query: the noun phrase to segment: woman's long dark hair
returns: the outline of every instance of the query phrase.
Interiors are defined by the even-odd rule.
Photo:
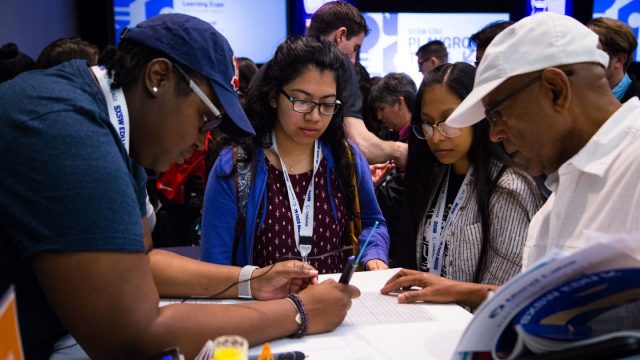
[[[253,141],[242,145],[246,154],[251,155],[255,146],[266,148],[271,147],[271,140],[270,135],[274,128],[277,120],[276,109],[271,105],[274,98],[279,96],[279,90],[301,75],[304,71],[313,68],[334,74],[337,86],[336,93],[339,100],[343,95],[341,81],[346,64],[343,60],[341,54],[334,44],[323,38],[314,36],[294,37],[289,38],[279,45],[272,60],[265,65],[264,76],[261,81],[250,88],[245,98],[245,110],[256,132]],[[343,126],[343,118],[342,111],[338,111],[332,118],[325,132],[320,136],[320,140],[329,145],[335,165],[338,180],[346,194],[346,205],[349,218],[354,215],[355,197],[354,186],[352,181],[353,167],[353,162],[349,161],[348,151],[344,144],[346,137]]]
[[[390,256],[395,262],[395,266],[399,266],[417,269],[416,256],[416,241],[422,216],[430,205],[429,200],[437,190],[437,169],[443,166],[427,147],[424,140],[418,138],[410,131],[408,143],[408,157],[405,178],[405,189],[403,207],[403,222],[401,238],[391,243]],[[469,161],[474,170],[475,193],[482,224],[482,241],[478,264],[474,276],[474,282],[479,282],[489,249],[490,223],[489,200],[497,187],[496,183],[507,167],[501,161],[497,176],[491,176],[491,159],[502,160],[497,154],[497,147],[489,140],[489,123],[484,119],[473,126],[473,138],[468,153]],[[418,91],[412,114],[411,124],[421,124],[422,100],[427,90],[437,85],[443,85],[462,101],[472,91],[475,73],[475,67],[466,63],[445,64],[438,67],[424,79]]]

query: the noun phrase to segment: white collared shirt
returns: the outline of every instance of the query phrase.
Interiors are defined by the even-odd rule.
[[[627,233],[640,230],[640,99],[632,98],[610,117],[582,149],[560,167],[556,173],[550,175],[545,184],[554,192],[531,221],[523,256],[523,268],[525,269],[553,249],[570,250],[585,246],[584,231],[590,230],[608,234]]]

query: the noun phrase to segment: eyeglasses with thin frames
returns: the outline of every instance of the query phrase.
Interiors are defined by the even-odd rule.
[[[492,105],[485,107],[485,116],[492,125],[503,116],[502,115],[498,108],[510,99],[514,97],[528,88],[542,77],[539,75],[524,83],[524,84],[515,90],[503,97]]]
[[[434,124],[428,124],[424,123],[420,124],[412,124],[412,128],[415,135],[420,139],[424,140],[432,138],[434,133],[434,129],[437,129],[442,136],[451,138],[458,136],[461,132],[459,128],[449,127],[451,126],[446,125],[445,120],[444,120]]]
[[[279,89],[279,92],[283,95],[292,103],[293,109],[295,112],[302,113],[306,114],[311,112],[318,106],[321,115],[332,115],[338,112],[339,109],[342,104],[339,99],[334,102],[316,102],[309,100],[305,100],[297,99],[293,97],[286,93],[283,89]]]
[[[219,126],[222,121],[222,115],[218,108],[213,104],[203,91],[181,68],[181,67],[174,63],[174,66],[185,80],[188,84],[189,88],[197,95],[209,109],[213,115],[212,119],[208,114],[202,113],[202,123],[199,129],[199,133],[207,133]]]

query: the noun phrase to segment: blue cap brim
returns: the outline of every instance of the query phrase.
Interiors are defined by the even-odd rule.
[[[214,90],[218,98],[225,110],[225,115],[222,122],[219,127],[221,131],[230,136],[240,138],[254,136],[255,132],[243,109],[239,99],[236,93],[231,91],[225,86],[221,86],[214,81],[210,80],[210,83]]]

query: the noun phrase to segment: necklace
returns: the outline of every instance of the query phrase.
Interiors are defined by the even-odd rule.
[[[290,172],[294,171],[295,168],[306,160],[308,160],[310,156],[310,154],[307,154],[306,156],[292,164],[287,164],[287,162],[284,158],[280,157],[282,160],[282,162]],[[275,153],[273,154],[279,157],[278,154]]]
[[[307,155],[300,160],[293,164],[284,164],[288,167],[289,171],[294,171],[294,169],[304,161],[308,159],[310,157]],[[283,161],[284,163],[284,158]]]

